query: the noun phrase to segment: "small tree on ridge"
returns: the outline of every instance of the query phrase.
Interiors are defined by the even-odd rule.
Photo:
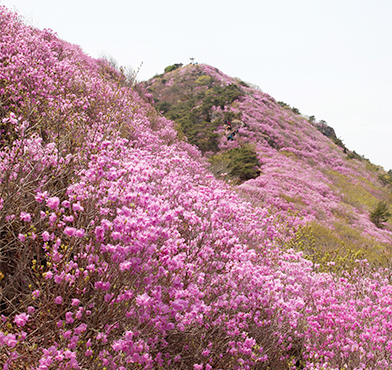
[[[385,223],[392,215],[389,211],[388,206],[385,201],[380,201],[374,209],[370,214],[370,220],[379,228],[383,228]]]

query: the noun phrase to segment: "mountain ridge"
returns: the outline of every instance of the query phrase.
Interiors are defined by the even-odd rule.
[[[382,179],[389,175],[379,166],[375,166],[354,151],[349,151],[337,137],[333,129],[323,121],[318,122],[302,117],[297,109],[277,101],[259,89],[255,89],[239,79],[230,77],[211,66],[190,64],[184,67],[166,68],[167,72],[142,83],[143,88],[153,96],[157,110],[177,123],[179,131],[191,137],[190,142],[199,147],[211,163],[214,174],[218,177],[230,173],[230,161],[223,156],[236,148],[250,146],[259,159],[260,176],[255,172],[253,177],[238,187],[240,193],[257,204],[273,208],[283,216],[289,209],[303,218],[303,224],[316,222],[321,234],[330,232],[322,227],[342,229],[334,234],[351,248],[365,250],[370,245],[379,250],[371,257],[377,259],[376,255],[386,248],[391,241],[391,224],[386,224],[386,230],[381,230],[370,221],[369,215],[381,199],[391,204],[391,190]],[[234,141],[227,140],[226,120],[234,121],[233,128],[238,131]],[[325,235],[319,235],[319,240],[323,239]]]

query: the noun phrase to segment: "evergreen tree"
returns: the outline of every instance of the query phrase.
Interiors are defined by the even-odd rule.
[[[374,209],[370,214],[370,220],[379,228],[383,228],[385,223],[392,215],[389,211],[388,207],[385,201],[380,201]]]

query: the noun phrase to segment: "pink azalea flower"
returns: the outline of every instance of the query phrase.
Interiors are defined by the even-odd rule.
[[[66,316],[66,323],[68,324],[72,324],[74,321],[72,312],[68,312],[64,315]]]
[[[68,227],[65,227],[64,232],[66,235],[71,236],[75,236],[76,232],[76,228],[70,227],[66,226]]]
[[[74,220],[74,216],[70,215],[71,216],[64,216],[64,221],[69,222],[73,222]]]
[[[25,313],[21,313],[21,314],[15,316],[14,321],[19,327],[23,327],[25,325],[29,318],[29,315]]]
[[[72,334],[72,330],[68,330],[63,333],[64,338],[68,339],[70,338]]]
[[[50,236],[49,232],[45,231],[42,233],[42,237],[44,241],[48,241],[50,240]]]
[[[84,229],[78,229],[77,231],[76,229],[75,236],[78,237],[82,237],[86,234],[85,233]]]
[[[29,222],[31,221],[31,217],[30,213],[25,212],[21,212],[20,215],[20,219],[23,221]]]
[[[139,306],[147,306],[151,300],[151,296],[150,298],[147,293],[145,293],[136,297],[136,301]]]
[[[74,329],[74,332],[76,335],[80,335],[81,333],[86,331],[87,329],[87,324],[83,323],[78,326],[78,327]]]
[[[62,304],[63,300],[63,299],[61,296],[57,296],[55,299],[55,303],[58,304]]]
[[[47,198],[48,194],[48,192],[46,191],[42,193],[43,192],[38,191],[35,197],[36,201],[40,203],[41,203]]]
[[[54,223],[57,218],[57,216],[53,211],[49,217],[50,222],[53,223]]]
[[[129,270],[131,266],[132,265],[130,261],[123,261],[125,262],[121,262],[119,266],[119,269],[122,271]]]
[[[55,275],[54,278],[55,283],[60,284],[62,282],[63,278],[61,275]]]
[[[35,308],[31,306],[28,306],[27,310],[29,314],[33,314],[35,312]]]
[[[52,209],[57,209],[60,203],[60,199],[57,197],[51,197],[49,198],[48,198],[46,202],[48,207]]]
[[[63,207],[68,208],[70,207],[70,202],[67,200],[65,200],[61,203]]]
[[[40,290],[36,290],[32,292],[32,296],[36,298],[38,298],[40,295]]]
[[[4,339],[4,340],[8,347],[13,348],[15,347],[18,342],[15,335],[13,334],[7,334]]]
[[[80,204],[78,201],[76,204],[75,202],[72,206],[73,210],[76,211],[84,211],[84,209]]]
[[[71,305],[74,306],[78,306],[80,304],[80,300],[75,298],[73,298],[72,301]]]

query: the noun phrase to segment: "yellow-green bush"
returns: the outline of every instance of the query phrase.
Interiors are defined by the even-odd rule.
[[[334,230],[317,222],[312,222],[304,226],[300,226],[295,230],[291,239],[285,243],[285,247],[294,249],[303,252],[304,258],[311,260],[315,265],[319,265],[316,270],[323,272],[337,272],[345,270],[350,271],[356,264],[355,260],[362,259],[366,259],[375,267],[386,266],[392,258],[391,248],[388,244],[379,242],[372,238],[362,236],[359,231],[355,230],[345,223],[336,222]]]
[[[212,81],[212,77],[207,75],[203,75],[199,77],[198,77],[195,82],[199,85],[203,86],[207,85]]]

